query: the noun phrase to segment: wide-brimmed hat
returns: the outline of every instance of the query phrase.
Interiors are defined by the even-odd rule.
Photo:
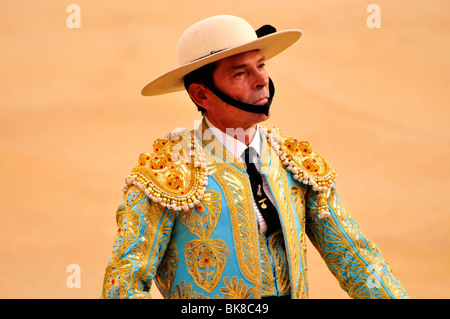
[[[241,53],[254,50],[260,50],[267,60],[273,57],[286,49],[299,39],[302,34],[300,30],[293,29],[274,32],[264,36],[258,37],[252,26],[247,22],[241,18],[229,15],[219,15],[202,20],[189,27],[182,35],[178,43],[177,50],[178,67],[173,70],[162,75],[146,85],[141,92],[143,96],[150,96],[164,94],[179,91],[184,89],[184,83],[183,79],[187,74],[204,66],[210,63]]]

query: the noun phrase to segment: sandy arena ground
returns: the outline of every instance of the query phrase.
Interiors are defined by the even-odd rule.
[[[268,22],[280,29],[299,28],[305,31],[302,39],[287,51],[266,63],[277,89],[271,119],[264,125],[281,127],[285,134],[310,141],[315,149],[332,163],[339,175],[337,186],[342,200],[359,223],[365,235],[376,243],[412,298],[449,298],[449,264],[450,250],[448,206],[450,146],[449,114],[450,53],[450,2],[446,0],[297,1],[166,1],[146,0],[122,1],[52,0],[30,1],[2,0],[0,4],[0,111],[0,198],[1,210],[0,237],[0,298],[98,298],[116,230],[115,211],[121,199],[123,179],[137,162],[140,153],[151,150],[153,141],[175,128],[191,128],[200,116],[184,92],[156,97],[141,97],[140,90],[147,82],[176,66],[175,50],[179,35],[192,23],[215,14],[233,14],[245,18],[256,28]],[[309,242],[308,249],[308,272],[311,298],[348,298]],[[81,28],[67,27],[67,6],[72,3],[80,5]],[[381,8],[381,28],[369,28],[366,21],[370,14],[365,10],[373,2]],[[69,288],[67,266],[77,264],[81,271],[81,288]],[[155,298],[160,298],[159,293],[152,289]]]

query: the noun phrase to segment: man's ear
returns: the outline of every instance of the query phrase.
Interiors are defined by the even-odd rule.
[[[209,107],[209,102],[206,94],[207,87],[203,84],[196,83],[192,83],[189,87],[188,93],[192,100],[198,105],[204,108],[204,109],[208,109]]]

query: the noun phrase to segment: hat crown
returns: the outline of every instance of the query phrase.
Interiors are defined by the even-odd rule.
[[[241,18],[229,15],[221,15],[208,18],[198,22],[187,29],[180,38],[177,49],[177,56],[178,64],[181,66],[210,55],[217,52],[244,44],[257,39],[257,35],[251,25]]]

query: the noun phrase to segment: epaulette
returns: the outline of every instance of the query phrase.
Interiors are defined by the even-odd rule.
[[[188,210],[198,204],[199,200],[203,197],[208,180],[205,160],[200,146],[192,132],[186,130],[176,133],[169,133],[166,137],[156,140],[153,145],[153,153],[144,153],[140,155],[137,166],[132,171],[125,179],[124,193],[131,185],[135,185],[142,189],[151,200],[171,209],[178,210]]]
[[[261,127],[269,143],[277,153],[280,159],[285,166],[287,170],[291,171],[294,179],[307,185],[312,186],[313,191],[317,192],[317,205],[320,219],[329,215],[327,200],[336,180],[336,173],[330,164],[319,154],[313,150],[309,142],[305,141],[299,141],[292,137],[283,136],[278,128],[274,128],[268,129]]]

